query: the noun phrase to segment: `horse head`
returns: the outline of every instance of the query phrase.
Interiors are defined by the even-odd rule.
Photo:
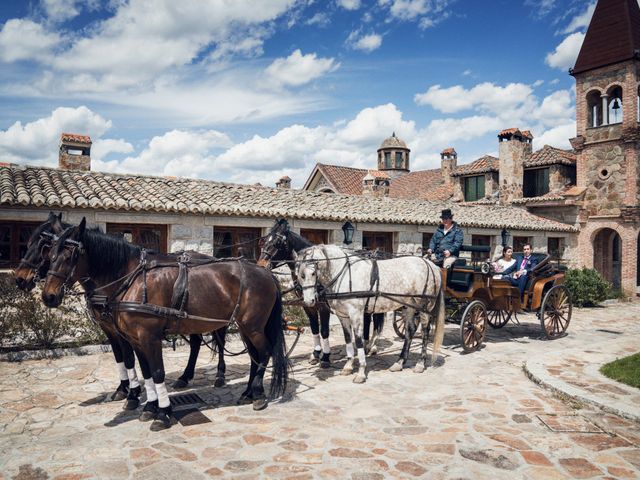
[[[272,228],[265,238],[261,253],[257,263],[260,267],[269,267],[272,261],[289,260],[292,258],[292,248],[288,238],[290,231],[289,223],[284,218],[276,221]]]
[[[35,287],[36,283],[39,279],[44,278],[49,268],[49,255],[51,246],[56,235],[62,233],[67,225],[62,223],[61,218],[62,214],[56,215],[51,211],[47,220],[33,231],[27,243],[27,249],[19,265],[14,272],[14,278],[19,289],[26,291],[30,291]]]
[[[42,293],[42,299],[45,305],[51,308],[59,306],[64,296],[66,285],[72,285],[78,278],[78,273],[77,268],[84,250],[83,243],[86,226],[86,220],[84,217],[78,226],[71,226],[64,230],[53,243],[50,250],[50,265],[46,278]]]
[[[327,260],[320,247],[311,247],[304,250],[299,254],[293,253],[294,258],[296,261],[296,274],[299,285],[302,289],[303,301],[308,306],[313,307],[317,300],[317,291],[320,284],[319,279],[321,275],[319,271],[326,267]]]

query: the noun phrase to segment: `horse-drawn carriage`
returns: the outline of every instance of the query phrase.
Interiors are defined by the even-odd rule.
[[[517,313],[522,312],[535,312],[539,320],[543,331],[548,339],[554,339],[564,335],[571,319],[572,309],[571,295],[564,283],[564,272],[553,266],[549,254],[534,253],[538,258],[538,265],[529,273],[525,290],[522,297],[518,288],[514,286],[506,279],[494,278],[495,273],[492,265],[489,261],[475,262],[460,258],[450,269],[441,268],[446,295],[447,320],[460,325],[460,340],[465,352],[471,352],[480,348],[484,340],[487,323],[494,328],[501,328],[511,320],[518,322]],[[394,329],[399,336],[404,338],[405,327],[403,315],[394,315]],[[463,245],[461,251],[485,253],[490,252],[490,247]]]

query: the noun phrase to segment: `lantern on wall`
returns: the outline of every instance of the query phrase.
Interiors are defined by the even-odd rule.
[[[351,244],[353,240],[353,236],[355,229],[355,227],[348,221],[347,221],[343,224],[342,228],[344,236],[344,238],[343,243],[347,245]]]

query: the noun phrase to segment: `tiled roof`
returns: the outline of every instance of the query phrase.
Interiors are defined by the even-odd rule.
[[[81,135],[69,133],[62,133],[61,136],[61,141],[91,144],[92,142],[90,137],[85,135]]]
[[[571,73],[575,74],[638,57],[638,52],[640,48],[640,9],[636,0],[600,0],[597,4],[574,67]]]
[[[529,130],[526,130],[522,131],[517,128],[510,128],[506,129],[503,129],[500,133],[499,131],[498,137],[512,136],[521,137],[529,139],[533,139],[533,136]]]
[[[317,168],[333,188],[336,193],[351,195],[362,195],[363,180],[369,170],[333,165],[329,165],[318,163]]]
[[[441,153],[441,155],[447,155],[456,154],[456,152],[454,148],[452,147],[451,147],[444,149]]]
[[[368,170],[368,174],[375,178],[389,179],[390,178],[388,174],[384,171],[374,170]]]
[[[440,169],[434,169],[411,172],[391,179],[389,196],[393,198],[419,199],[426,200],[445,200],[450,198],[453,193],[453,188],[444,184],[441,171]]]
[[[380,147],[380,149],[387,148],[392,148],[397,147],[405,149],[408,149],[406,143],[402,140],[395,136],[395,131],[392,136],[384,140]]]
[[[530,157],[524,161],[524,168],[531,167],[555,164],[559,164],[575,166],[576,162],[576,155],[574,152],[560,149],[546,145],[541,149],[533,153]]]
[[[468,164],[460,165],[455,168],[451,176],[457,176],[477,174],[493,171],[497,172],[499,169],[499,159],[490,155],[486,155]]]
[[[559,191],[552,192],[536,197],[524,197],[516,200],[512,200],[512,204],[519,205],[529,205],[537,203],[574,201],[586,191],[586,187],[578,187],[574,185],[570,185]]]
[[[59,170],[49,168],[12,165],[0,167],[0,205],[4,207],[37,207],[49,209],[65,208],[78,209],[88,208],[121,211],[184,213],[212,215],[266,217],[270,218],[283,217],[318,220],[402,224],[438,225],[440,210],[451,207],[457,221],[463,226],[485,228],[507,228],[511,229],[576,232],[576,227],[533,215],[520,208],[495,206],[466,206],[453,203],[334,194],[325,194],[300,190],[279,189],[182,178],[172,179],[160,177],[112,174],[96,172]]]

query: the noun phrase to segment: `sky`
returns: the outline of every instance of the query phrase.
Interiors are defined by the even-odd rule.
[[[303,185],[317,162],[376,169],[376,150],[394,131],[411,149],[411,170],[438,168],[442,149],[455,147],[460,165],[488,154],[497,156],[497,134],[502,129],[516,127],[533,131],[535,150],[546,144],[570,149],[569,138],[575,136],[575,81],[567,72],[574,64],[596,1],[580,0],[369,0],[16,0],[0,3],[0,162],[56,167],[61,132],[91,135],[93,171],[188,177],[272,186],[282,175],[289,175],[295,188]]]

